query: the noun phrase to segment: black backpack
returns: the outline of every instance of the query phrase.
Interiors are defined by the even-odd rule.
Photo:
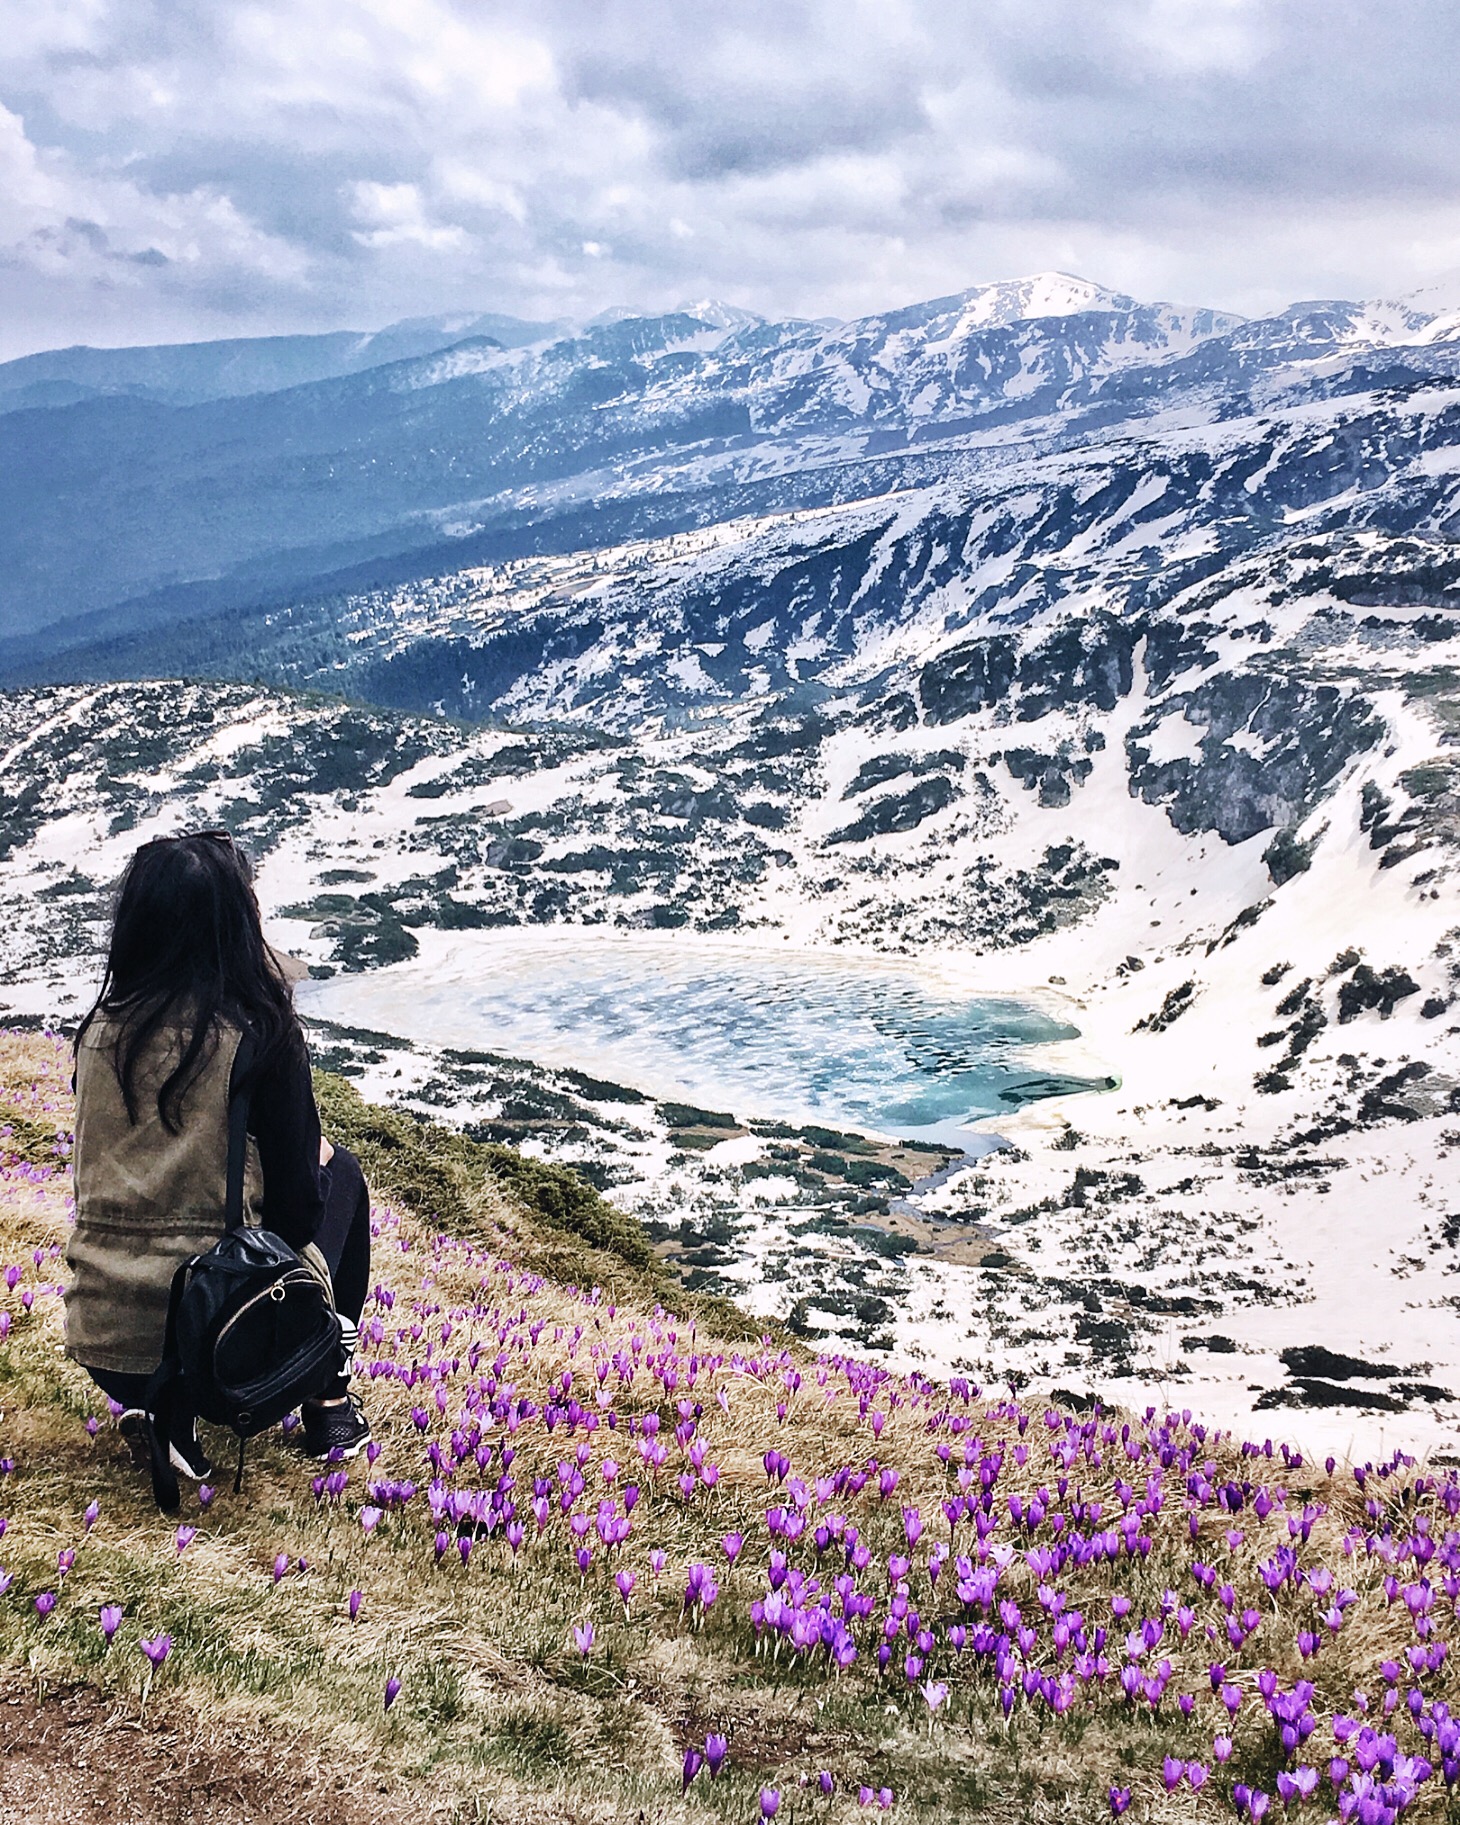
[[[172,1281],[162,1362],[149,1383],[146,1400],[151,1420],[149,1441],[154,1495],[160,1510],[173,1513],[181,1504],[177,1477],[168,1455],[174,1426],[195,1416],[232,1429],[239,1441],[235,1494],[241,1488],[245,1441],[272,1426],[304,1402],[325,1392],[346,1366],[347,1350],[329,1290],[293,1249],[271,1230],[243,1226],[243,1186],[246,1162],[248,1099],[237,1087],[230,1097],[225,1233],[212,1249],[181,1264]],[[236,1086],[247,1067],[247,1040],[232,1076]]]

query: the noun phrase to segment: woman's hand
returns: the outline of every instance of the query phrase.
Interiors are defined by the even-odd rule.
[[[326,1138],[321,1136],[319,1152],[319,1162],[322,1167],[328,1165],[334,1154],[333,1144]]]

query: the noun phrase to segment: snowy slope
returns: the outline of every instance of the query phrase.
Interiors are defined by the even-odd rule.
[[[1460,772],[1449,745],[1460,719],[1455,645],[1414,636],[1419,608],[1355,639],[1351,615],[1322,598],[1292,613],[1256,671],[1241,646],[1196,671],[1237,695],[1215,722],[1187,722],[1223,706],[1152,670],[1145,644],[1132,653],[1129,690],[1035,707],[1028,688],[944,720],[843,706],[769,719],[742,705],[660,735],[476,732],[229,687],[70,687],[11,696],[1,777],[16,847],[0,865],[5,908],[6,1001],[22,1011],[74,1006],[103,928],[105,884],[146,833],[223,819],[262,854],[261,891],[280,937],[327,969],[428,967],[449,935],[490,946],[493,925],[606,923],[807,953],[868,947],[926,958],[969,991],[1022,995],[1071,1012],[1082,1040],[1043,1061],[1049,1071],[1121,1077],[1118,1093],[1043,1102],[994,1126],[1020,1142],[886,1219],[922,1251],[874,1266],[902,1355],[1136,1394],[1152,1383],[1235,1419],[1261,1401],[1374,1400],[1284,1418],[1315,1439],[1378,1422],[1427,1443],[1455,1436],[1460,1360],[1452,1295],[1460,1065],[1455,1005]],[[793,1244],[799,1192],[782,1209],[745,1175],[771,1143],[712,1162],[732,1192],[688,1182],[665,1145],[631,1161],[624,1200],[655,1216],[677,1197],[732,1236],[716,1282],[783,1313],[802,1292],[799,1322],[865,1343],[847,1302],[869,1271],[858,1242]],[[1244,806],[1245,765],[1261,755],[1308,786],[1290,806],[1286,838],[1176,826],[1183,805]],[[1394,1370],[1375,1383],[1287,1375],[1277,1351],[1314,1343]],[[1152,762],[1193,773],[1183,791],[1131,790]],[[566,1157],[618,1158],[619,1141],[544,1139]],[[398,1093],[441,1071],[439,1061],[407,1071]],[[1277,726],[1262,717],[1263,690],[1280,693]]]

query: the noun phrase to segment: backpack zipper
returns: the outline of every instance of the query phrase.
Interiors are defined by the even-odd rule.
[[[308,1270],[287,1270],[262,1291],[244,1302],[220,1329],[214,1341],[213,1353],[215,1362],[233,1328],[255,1307],[263,1302],[280,1303],[286,1298],[289,1284],[318,1286],[319,1282]]]

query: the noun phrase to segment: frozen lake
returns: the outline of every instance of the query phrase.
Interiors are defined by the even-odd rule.
[[[301,1005],[313,1015],[438,1046],[487,1050],[575,1068],[662,1096],[750,1115],[962,1143],[965,1125],[1050,1094],[1109,1087],[1105,1078],[1069,1076],[1042,1063],[1037,1049],[1076,1038],[1078,1030],[1053,1014],[1013,998],[975,994],[921,962],[761,950],[727,945],[692,934],[630,934],[553,926],[452,935],[423,932],[422,954],[408,963],[311,984],[301,990]]]

